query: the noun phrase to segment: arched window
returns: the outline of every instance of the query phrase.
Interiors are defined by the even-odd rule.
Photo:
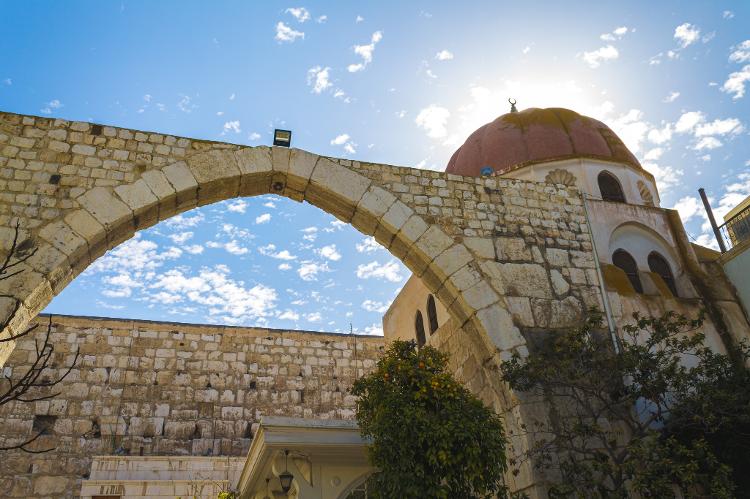
[[[424,324],[423,317],[421,311],[417,311],[415,321],[415,327],[417,343],[418,348],[420,348],[424,345],[426,340]]]
[[[632,256],[627,252],[621,249],[618,249],[613,253],[612,258],[613,264],[624,271],[636,292],[641,293],[644,291],[639,277],[637,265]]]
[[[621,202],[626,202],[625,196],[619,181],[614,175],[606,171],[602,171],[598,176],[598,183],[602,199],[606,201]]]
[[[675,297],[678,296],[677,294],[674,276],[668,263],[663,256],[656,252],[651,252],[648,257],[648,261],[649,269],[660,276]]]
[[[429,327],[430,335],[434,334],[439,327],[438,322],[435,300],[432,294],[429,294],[427,302],[427,310]]]

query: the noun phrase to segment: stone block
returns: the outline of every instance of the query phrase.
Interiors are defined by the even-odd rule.
[[[494,266],[500,275],[502,282],[509,296],[521,296],[551,299],[553,297],[548,275],[547,270],[542,266],[537,264],[519,263],[507,263]]]
[[[494,242],[497,258],[501,261],[530,261],[532,258],[528,244],[523,238],[517,237],[497,237]]]
[[[126,184],[115,187],[114,191],[133,212],[138,221],[138,228],[145,227],[152,225],[158,220],[158,199],[155,194],[151,191],[144,179],[140,179],[131,184]]]
[[[198,185],[198,205],[204,205],[220,200],[236,197],[239,193],[240,179],[241,172],[237,164],[237,160],[233,152],[226,150],[214,150],[191,156],[186,161]]]
[[[133,214],[129,207],[120,200],[108,189],[104,187],[94,187],[77,198],[76,201],[98,221],[105,226],[108,230],[117,225],[126,224],[130,224],[133,218]]]
[[[197,197],[198,183],[186,163],[183,161],[164,166],[162,171],[176,192],[176,208],[179,212],[197,205]]]

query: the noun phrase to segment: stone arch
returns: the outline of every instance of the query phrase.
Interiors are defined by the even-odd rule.
[[[113,186],[94,186],[75,197],[76,206],[59,219],[42,224],[36,232],[37,251],[22,274],[5,283],[22,305],[10,310],[12,332],[19,332],[57,294],[91,263],[110,249],[133,236],[136,232],[195,207],[237,197],[274,193],[299,201],[306,201],[348,223],[364,234],[372,236],[421,279],[432,293],[436,294],[459,324],[470,323],[491,353],[496,348],[491,339],[512,332],[515,328],[498,295],[471,262],[472,256],[464,245],[445,233],[438,224],[430,223],[377,181],[334,160],[297,149],[217,145],[160,168],[142,165],[133,181]],[[488,323],[492,325],[492,333],[484,325]]]

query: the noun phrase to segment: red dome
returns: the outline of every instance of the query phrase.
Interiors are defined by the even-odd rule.
[[[640,163],[613,131],[603,123],[570,110],[561,108],[531,108],[519,112],[505,114],[476,130],[452,156],[446,169],[447,173],[470,176],[479,176],[483,167],[491,167],[495,174],[501,174],[531,164],[573,158],[591,158],[628,164],[641,169]]]

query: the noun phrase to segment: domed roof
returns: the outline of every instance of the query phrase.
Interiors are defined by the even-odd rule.
[[[470,176],[480,176],[482,167],[491,167],[495,174],[501,174],[531,164],[573,158],[591,158],[628,164],[641,169],[640,164],[618,136],[607,126],[601,122],[564,108],[530,108],[522,111],[505,114],[476,130],[452,156],[446,169],[447,173]]]

